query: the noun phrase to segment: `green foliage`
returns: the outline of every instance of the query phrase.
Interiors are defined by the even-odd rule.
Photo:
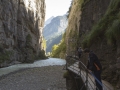
[[[47,41],[47,45],[46,52],[50,52],[52,48],[53,45],[58,44],[59,44],[62,38],[62,34],[58,35],[57,35],[53,38],[49,38]]]
[[[88,2],[91,0],[84,0],[84,5]]]
[[[62,38],[61,42],[57,45],[54,45],[52,48],[52,52],[51,56],[57,58],[64,58],[64,55],[66,51],[66,47],[65,40],[66,33],[65,33]],[[62,53],[62,54],[61,55],[61,53]]]
[[[115,43],[115,41],[119,38],[120,34],[120,20],[114,20],[113,24],[112,25],[106,32],[106,36],[109,44]]]
[[[78,0],[78,5],[79,3],[78,8],[81,8],[79,9],[83,10],[85,5],[87,5],[85,4],[91,0]]]
[[[52,48],[52,55],[53,57],[57,54],[55,53],[59,51],[58,46],[60,45],[54,45]],[[58,56],[57,55],[57,57],[58,57]]]
[[[46,41],[43,37],[42,48],[43,46],[46,50]]]
[[[30,42],[31,42],[32,37],[31,36],[29,33],[26,38],[27,41]]]
[[[10,60],[10,56],[13,54],[12,51],[8,51],[4,50],[4,49],[0,44],[0,63],[2,63],[2,62]]]
[[[45,51],[43,50],[42,49],[39,53],[39,54],[36,59],[38,60],[39,59],[47,59],[47,57],[45,55]]]
[[[78,0],[79,7],[82,8],[86,0]]]
[[[69,71],[67,71],[63,74],[63,78],[70,78],[70,74]]]
[[[30,34],[29,33],[26,37],[26,47],[27,47],[31,48],[32,38]]]
[[[103,34],[106,28],[107,28],[107,21],[106,18],[103,18],[98,22],[99,24],[97,24],[95,26],[94,25],[92,29],[91,32],[89,32],[89,34],[87,34],[82,43],[83,44],[83,47],[88,47],[91,46],[92,43],[93,43],[96,39],[99,40],[103,36]],[[105,21],[105,22],[104,21]],[[104,22],[104,23],[103,23]]]
[[[80,39],[79,36],[79,34],[77,30],[77,25],[75,23],[75,30],[72,30],[71,28],[69,35],[69,39],[73,40],[71,41],[73,42],[69,42],[69,46],[70,48],[74,48],[78,47],[78,43]]]
[[[99,20],[99,22],[95,25],[94,25],[92,29],[89,33],[89,34],[86,35],[82,43],[83,47],[90,47],[92,44],[93,43],[97,40],[99,40],[106,36],[109,43],[115,43],[115,40],[119,39],[117,38],[120,34],[119,31],[120,31],[119,29],[120,18],[119,14],[120,16],[119,8],[120,4],[120,0],[112,0],[108,8],[106,13],[103,17],[103,18]],[[117,20],[118,18],[119,20]]]
[[[88,42],[88,36],[87,36],[83,39],[82,43],[82,47],[85,48],[89,46],[87,42]]]
[[[47,52],[46,56],[50,57],[51,53],[52,52]]]
[[[76,30],[72,30],[71,28],[69,35],[70,38],[73,38],[77,39],[78,37],[78,32]],[[76,29],[77,29],[77,28],[76,27]]]
[[[5,61],[10,60],[10,58],[11,52],[9,51],[5,51],[4,53],[0,53],[0,63],[4,62]]]
[[[106,15],[113,14],[114,16],[114,14],[119,12],[120,0],[111,0],[109,7],[107,11]]]

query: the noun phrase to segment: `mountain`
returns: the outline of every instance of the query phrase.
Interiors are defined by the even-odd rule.
[[[58,16],[52,19],[50,23],[45,26],[43,30],[43,34],[46,40],[52,37],[63,33],[65,30],[68,24],[67,17],[68,16],[64,15],[62,16]]]
[[[51,20],[55,17],[54,16],[50,17],[47,21],[46,19],[44,27],[51,22]]]
[[[62,37],[62,35],[65,31],[66,28],[68,24],[67,16],[65,15],[61,16],[54,17],[52,20],[51,18],[51,21],[49,24],[47,24],[46,23],[48,23],[48,20],[50,20],[50,19],[48,19],[47,22],[45,22],[45,25],[46,25],[43,30],[43,35],[46,40],[47,40],[46,44],[47,44],[46,52],[50,52],[52,47],[54,44],[58,44],[60,41]]]
[[[47,40],[47,45],[48,47],[46,49],[47,52],[50,52],[52,50],[52,46],[56,44],[59,44],[62,38],[62,35],[62,34],[55,37],[51,38]]]

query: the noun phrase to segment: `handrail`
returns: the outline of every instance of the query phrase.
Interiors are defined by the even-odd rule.
[[[79,60],[77,60],[73,57],[70,57],[72,58],[76,61],[81,63],[85,68],[87,71],[88,72],[89,72],[86,66]],[[91,82],[92,80],[90,76]],[[93,80],[93,82],[94,82],[94,81]]]
[[[102,83],[98,80],[92,72],[88,71],[87,67],[80,61],[79,61],[87,70],[94,78],[96,81],[97,79],[97,81],[101,86],[105,88]]]
[[[85,66],[82,62],[82,64],[80,69],[80,74],[81,72],[82,71],[86,71],[87,72],[82,72],[83,73],[81,74],[79,75],[84,78],[86,79],[84,85],[83,86],[86,84],[87,89],[88,87],[88,83],[89,85],[92,89],[93,90],[94,88],[94,86],[93,88],[91,84],[88,80],[88,76],[90,80],[91,80],[91,81],[94,85],[95,86],[94,80],[93,82],[91,78],[91,76],[90,78],[88,75],[88,71],[85,70],[87,70],[84,66]],[[74,58],[74,57],[70,57],[73,58],[74,61],[79,62],[79,61]],[[83,70],[81,69],[85,69]],[[81,88],[80,90],[82,90]],[[67,62],[67,64],[68,64],[68,63]],[[85,76],[86,76],[86,77],[85,78]],[[82,87],[82,88],[83,88],[84,87]]]
[[[70,65],[75,64],[75,62],[78,62],[80,64],[81,68],[79,68],[80,70],[79,73],[81,73],[81,69],[84,69],[84,70],[82,70],[82,71],[85,71],[85,73],[83,72],[84,75],[86,75],[86,80],[85,82],[84,85],[86,85],[87,88],[88,88],[88,83],[89,85],[92,88],[92,90],[95,88],[91,84],[90,82],[92,82],[94,86],[95,85],[96,86],[93,80],[91,79],[91,77],[88,75],[88,73],[104,88],[104,90],[107,90],[106,87],[94,75],[94,74],[92,74],[92,72],[88,71],[87,67],[83,64],[83,62],[79,60],[78,58],[75,57],[72,57],[72,56],[66,56],[69,57],[71,59],[72,58],[72,60],[74,60],[75,62],[73,62],[73,63],[69,64],[69,62],[66,63],[67,65],[66,67],[70,66]],[[73,65],[73,70],[76,66]],[[82,74],[80,74],[81,77],[83,77]],[[82,90],[82,89],[79,89]],[[88,80],[88,79],[90,79]],[[86,74],[85,74],[86,73]],[[90,81],[89,80],[90,80]],[[83,88],[83,87],[82,87]],[[97,88],[97,87],[96,87]],[[87,90],[88,90],[88,89]],[[99,90],[99,89],[98,89]]]

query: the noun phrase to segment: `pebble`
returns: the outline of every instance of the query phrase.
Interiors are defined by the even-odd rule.
[[[32,68],[20,70],[16,72],[11,73],[2,77],[0,77],[0,90],[66,90],[66,81],[64,77],[63,79],[63,75],[65,71],[64,69],[63,71],[63,67],[65,66],[46,66],[44,67],[36,68]]]

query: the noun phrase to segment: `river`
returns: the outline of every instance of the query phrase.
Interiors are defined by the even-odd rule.
[[[7,67],[3,68],[0,68],[0,76],[5,75],[10,73],[21,69],[28,68],[40,67],[47,66],[60,65],[65,65],[66,61],[62,59],[56,58],[51,58],[44,60],[40,60],[36,61],[32,64],[18,64]]]

